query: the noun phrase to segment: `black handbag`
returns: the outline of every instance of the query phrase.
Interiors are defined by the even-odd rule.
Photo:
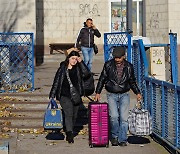
[[[70,87],[70,89],[71,99],[74,105],[78,105],[81,104],[82,100],[79,92],[78,91],[73,85],[70,79],[68,69],[66,72],[67,77]]]
[[[98,52],[98,48],[96,44],[93,44],[94,53],[97,54]]]
[[[91,75],[85,78],[83,78],[83,84],[84,96],[89,96],[93,94],[95,90],[95,88],[93,75],[91,72]]]

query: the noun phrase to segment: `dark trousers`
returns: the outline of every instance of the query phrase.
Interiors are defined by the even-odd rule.
[[[65,119],[66,132],[70,131],[74,131],[73,130],[76,120],[79,107],[79,104],[78,106],[74,106],[70,98],[63,96],[61,96],[60,103],[63,110],[64,111]]]

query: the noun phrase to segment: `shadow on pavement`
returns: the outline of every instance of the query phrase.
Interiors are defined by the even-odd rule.
[[[64,140],[65,137],[64,136],[61,132],[57,131],[53,131],[48,134],[47,135],[45,138],[48,140]]]
[[[150,143],[150,140],[148,138],[139,136],[129,136],[128,139],[128,143],[133,144],[146,144]]]

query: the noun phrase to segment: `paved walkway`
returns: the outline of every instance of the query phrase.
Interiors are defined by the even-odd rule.
[[[94,148],[89,148],[88,139],[88,135],[76,135],[74,144],[69,144],[65,142],[63,136],[55,136],[59,138],[58,140],[46,140],[47,134],[39,134],[21,133],[13,132],[8,134],[11,136],[9,139],[0,139],[1,143],[6,140],[9,141],[10,147],[10,154],[49,154],[53,153],[74,154],[93,154],[91,153],[99,154],[103,153],[104,154],[146,154],[164,154],[168,153],[162,146],[157,143],[153,141],[153,139],[149,137],[139,138],[131,136],[129,138],[129,143],[127,147],[112,147],[110,144],[109,148],[102,147]],[[31,93],[34,95],[34,99],[40,99],[38,100],[48,99],[48,94],[52,84],[55,73],[59,65],[59,62],[64,59],[64,54],[55,54],[53,55],[45,56],[44,62],[41,66],[35,67],[35,91]],[[99,76],[99,72],[101,71],[104,62],[103,55],[98,54],[98,55],[94,57],[93,66],[92,70],[95,74],[96,83]],[[135,100],[134,94],[131,93],[131,109],[136,102],[136,98]],[[102,101],[106,101],[105,89],[102,93],[101,98]],[[18,96],[21,97],[21,95]]]

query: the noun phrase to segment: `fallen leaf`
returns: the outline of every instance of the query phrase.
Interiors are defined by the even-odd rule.
[[[57,143],[55,142],[51,142],[50,145],[57,145]]]

